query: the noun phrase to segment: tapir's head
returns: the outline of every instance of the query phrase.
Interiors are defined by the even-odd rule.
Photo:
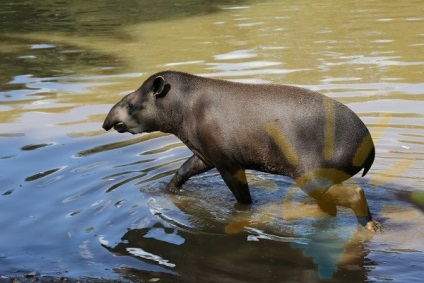
[[[108,114],[102,127],[107,131],[113,128],[120,133],[128,132],[134,134],[145,132],[159,131],[163,130],[161,127],[164,110],[159,100],[161,100],[166,96],[170,89],[170,85],[166,83],[164,77],[157,75],[159,76],[153,76],[146,80],[139,89],[123,97],[121,101],[114,105]]]

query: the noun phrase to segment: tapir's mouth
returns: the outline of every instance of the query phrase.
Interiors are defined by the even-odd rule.
[[[117,132],[122,133],[127,132],[128,130],[124,123],[122,122],[117,122],[113,127]]]

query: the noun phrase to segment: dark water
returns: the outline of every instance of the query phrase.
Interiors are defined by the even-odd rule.
[[[384,2],[328,1],[312,7],[308,1],[213,1],[124,1],[106,3],[102,1],[70,2],[43,1],[32,4],[26,2],[0,3],[0,206],[0,280],[23,275],[102,279],[141,282],[316,282],[323,280],[334,282],[421,282],[424,275],[423,179],[424,157],[424,5],[419,1]],[[191,153],[173,136],[158,133],[134,135],[103,132],[101,125],[112,104],[135,88],[152,73],[164,69],[175,69],[208,76],[248,82],[283,83],[305,86],[344,102],[358,114],[370,128],[377,147],[377,158],[366,178],[355,177],[350,183],[364,187],[374,216],[384,225],[384,233],[372,235],[359,228],[351,211],[342,208],[336,218],[324,217],[313,202],[299,191],[289,178],[249,171],[248,177],[254,202],[250,209],[241,209],[215,170],[191,179],[179,196],[165,193],[165,183]]]

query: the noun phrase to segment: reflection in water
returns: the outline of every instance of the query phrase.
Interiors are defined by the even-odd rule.
[[[0,63],[4,71],[0,75],[0,275],[8,277],[25,274],[95,278],[115,280],[172,282],[179,281],[224,282],[274,281],[314,282],[324,279],[334,282],[390,281],[415,282],[421,280],[424,266],[422,170],[424,166],[423,117],[423,41],[424,20],[414,0],[391,2],[327,1],[311,9],[309,1],[285,2],[271,0],[259,3],[248,1],[161,1],[157,2],[124,0],[119,3],[85,2],[0,3],[1,29]],[[165,193],[165,184],[174,172],[191,154],[175,137],[159,133],[136,136],[103,133],[101,124],[112,103],[138,86],[151,73],[170,68],[207,76],[249,82],[297,84],[321,92],[345,103],[356,112],[370,128],[377,147],[377,157],[367,179],[352,179],[351,183],[365,188],[370,204],[385,232],[372,236],[357,228],[355,219],[350,211],[342,209],[336,219],[321,215],[315,203],[299,191],[288,178],[253,172],[247,174],[255,203],[249,208],[234,205],[234,198],[215,170],[190,180],[179,196]]]
[[[343,270],[338,270],[338,263],[342,263],[357,271],[348,275],[357,282],[365,280],[367,274],[362,268],[365,264],[364,259],[367,253],[364,246],[368,240],[366,235],[357,231],[353,237],[347,239],[342,236],[347,233],[331,229],[326,231],[324,226],[316,227],[316,233],[302,238],[269,234],[255,228],[249,228],[238,233],[222,234],[222,223],[214,223],[215,227],[200,233],[189,228],[181,229],[181,222],[178,230],[170,223],[157,222],[150,228],[129,230],[122,238],[121,242],[115,246],[109,246],[107,242],[102,245],[110,251],[119,256],[132,256],[142,261],[144,265],[150,266],[147,270],[163,274],[178,274],[181,279],[192,281],[219,282],[255,282],[274,281],[283,278],[298,281],[336,278],[342,278],[346,275]],[[318,274],[313,273],[314,265],[318,266]],[[249,270],[260,270],[260,273],[250,273]],[[374,263],[368,262],[368,267]],[[202,253],[197,252],[201,248]]]

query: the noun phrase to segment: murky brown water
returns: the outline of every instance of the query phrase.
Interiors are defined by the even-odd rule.
[[[326,1],[313,6],[309,1],[221,1],[139,1],[123,1],[106,4],[102,1],[68,2],[41,1],[36,4],[21,2],[0,5],[0,270],[0,280],[34,272],[39,276],[82,278],[88,277],[127,281],[176,282],[315,282],[326,279],[332,282],[418,282],[423,279],[424,261],[424,196],[424,5],[419,1]],[[101,124],[111,105],[153,73],[164,69],[171,69],[239,81],[294,84],[313,89],[344,102],[358,114],[370,128],[376,144],[377,157],[367,177],[351,180],[365,188],[372,211],[385,228],[384,233],[373,236],[358,228],[351,211],[341,209],[337,218],[323,217],[313,202],[299,191],[288,178],[253,172],[248,175],[254,203],[249,210],[239,210],[231,193],[215,171],[191,179],[180,196],[167,194],[164,189],[172,174],[191,153],[175,137],[159,133],[136,136],[103,132]]]

